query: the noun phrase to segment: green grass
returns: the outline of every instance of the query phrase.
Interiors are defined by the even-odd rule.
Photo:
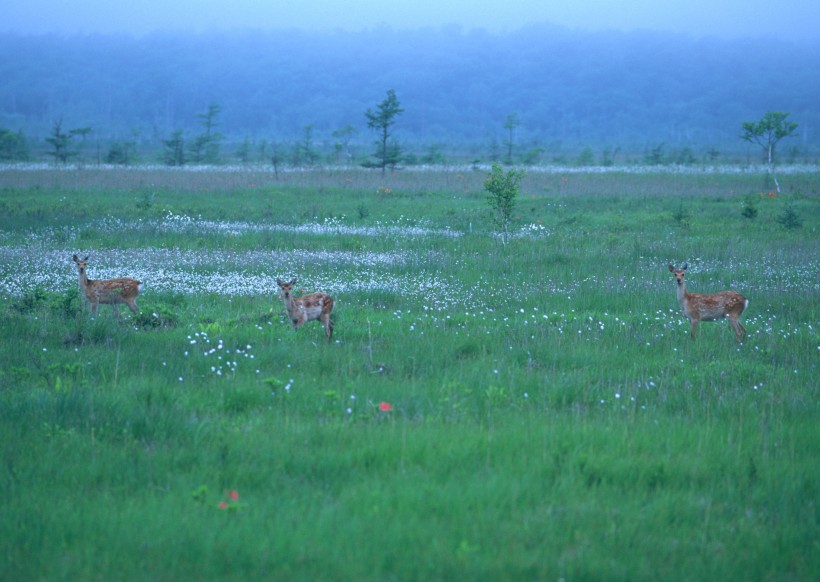
[[[759,176],[698,174],[529,175],[519,198],[517,224],[543,227],[504,246],[493,237],[479,173],[431,172],[390,176],[315,172],[273,181],[261,174],[89,171],[0,174],[0,236],[3,333],[0,340],[0,580],[316,579],[812,580],[820,567],[817,505],[820,480],[818,404],[818,174],[785,175],[780,197],[758,196]],[[750,336],[740,345],[726,323],[703,324],[691,342],[666,264],[689,261],[689,290],[704,293],[732,287],[751,299],[743,320]],[[137,276],[146,283],[139,315],[114,318],[107,306],[93,319],[77,293],[73,252],[90,254],[89,276]],[[334,340],[328,344],[317,322],[295,331],[284,321],[273,278],[298,275],[306,290],[327,290],[336,300]],[[776,219],[788,203],[802,219],[802,227],[787,230]],[[760,210],[753,221],[742,216],[743,202],[752,193]],[[180,229],[167,213],[192,221]],[[320,225],[296,232],[283,227]]]

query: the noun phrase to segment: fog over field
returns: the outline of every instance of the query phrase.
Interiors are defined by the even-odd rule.
[[[571,3],[530,0],[452,0],[446,3],[424,0],[385,2],[378,0],[353,0],[342,3],[332,0],[308,0],[297,2],[254,0],[147,0],[133,4],[113,3],[102,0],[76,0],[69,2],[53,0],[17,1],[5,8],[1,31],[32,33],[123,33],[140,35],[160,30],[197,31],[243,29],[271,30],[293,28],[316,31],[355,31],[384,26],[402,30],[453,25],[467,29],[483,29],[489,32],[509,32],[531,24],[546,23],[584,31],[630,31],[643,30],[732,39],[751,37],[804,42],[815,40],[820,17],[820,5],[813,0],[782,0],[775,6],[763,0],[670,0],[663,2],[647,0],[578,0]]]
[[[0,29],[0,130],[24,133],[36,159],[43,159],[47,139],[58,120],[66,130],[88,129],[83,138],[84,159],[101,159],[110,148],[127,143],[143,161],[152,161],[174,131],[189,140],[201,130],[202,116],[215,103],[223,160],[271,158],[304,146],[336,161],[366,155],[373,141],[364,114],[394,88],[404,111],[397,119],[394,138],[417,157],[440,161],[458,152],[462,159],[493,160],[512,138],[523,163],[571,162],[586,149],[596,158],[618,162],[617,154],[656,152],[688,162],[725,155],[747,162],[759,162],[759,150],[737,138],[743,122],[759,119],[767,111],[786,111],[800,129],[779,147],[787,163],[814,162],[818,154],[820,42],[812,35],[820,10],[814,1],[788,0],[774,9],[762,2],[666,2],[662,7],[644,1],[573,3],[573,8],[526,2],[457,2],[434,8],[421,3],[380,4],[366,0],[340,5],[319,0],[295,6],[256,2],[175,2],[154,7],[153,0],[134,8],[90,0],[68,3],[36,0],[10,7]],[[504,124],[512,114],[517,123],[512,136]]]

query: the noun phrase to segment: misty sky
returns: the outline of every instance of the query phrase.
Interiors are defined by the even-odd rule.
[[[478,28],[493,32],[513,31],[532,23],[551,23],[569,28],[592,31],[609,30],[646,30],[683,33],[698,37],[711,36],[728,39],[743,37],[768,37],[782,40],[817,41],[820,34],[820,0],[641,0],[138,0],[130,3],[111,0],[0,0],[0,32],[35,33],[125,33],[139,35],[155,31],[193,31],[294,28],[325,31],[341,30],[356,31],[386,25],[398,30],[456,24],[467,30]]]

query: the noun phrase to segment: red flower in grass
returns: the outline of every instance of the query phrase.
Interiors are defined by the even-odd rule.
[[[379,410],[383,411],[384,412],[391,412],[392,410],[392,406],[390,403],[386,402],[381,402],[379,405]]]
[[[239,495],[237,490],[225,490],[224,493],[226,499],[223,499],[218,505],[218,509],[223,510],[235,510],[240,507],[239,500]]]

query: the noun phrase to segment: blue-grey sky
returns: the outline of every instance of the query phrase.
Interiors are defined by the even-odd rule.
[[[411,29],[456,24],[467,30],[478,28],[493,32],[513,31],[532,23],[550,23],[579,30],[651,30],[730,39],[742,37],[775,38],[782,40],[815,41],[820,34],[820,0],[443,0],[138,0],[127,2],[112,0],[0,0],[0,32],[36,33],[124,33],[140,35],[159,30],[206,31],[213,30],[293,28],[328,31],[338,30],[355,31],[386,25],[396,29]]]

